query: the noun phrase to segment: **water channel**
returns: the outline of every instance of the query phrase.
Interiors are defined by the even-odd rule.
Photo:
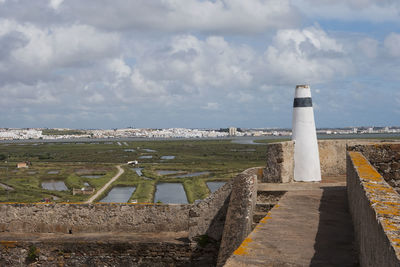
[[[106,197],[105,197],[101,200],[98,202],[104,202],[109,203],[113,202],[120,203],[126,203],[132,195],[136,188],[137,187],[114,187],[107,195]]]
[[[158,183],[156,189],[154,202],[156,202],[161,201],[162,203],[171,204],[186,204],[188,203],[185,191],[182,184],[180,183]]]

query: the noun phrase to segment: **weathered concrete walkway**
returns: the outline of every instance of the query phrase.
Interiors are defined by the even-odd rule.
[[[354,239],[351,218],[348,210],[346,188],[341,181],[329,181],[332,183],[315,183],[295,185],[287,185],[285,194],[278,203],[258,225],[227,262],[225,266],[347,266],[358,266],[358,256],[353,245]],[[271,191],[283,189],[284,185],[278,185],[279,189],[272,186]]]
[[[85,202],[83,203],[91,203],[103,193],[111,184],[112,183],[116,180],[124,173],[124,169],[121,168],[119,164],[118,166],[116,166],[118,170],[118,173],[113,177],[100,189],[92,196]]]

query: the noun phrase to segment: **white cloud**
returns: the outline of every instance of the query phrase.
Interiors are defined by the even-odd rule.
[[[348,21],[361,20],[371,23],[399,21],[398,1],[346,0],[174,0],[134,1],[76,0],[10,1],[0,0],[0,112],[3,125],[17,117],[24,121],[37,118],[59,122],[80,123],[81,127],[94,127],[87,123],[97,120],[98,125],[104,125],[106,120],[124,121],[122,126],[131,125],[134,120],[146,122],[147,126],[158,127],[158,123],[167,124],[166,116],[177,123],[197,121],[190,126],[209,125],[205,117],[202,122],[194,118],[201,118],[210,111],[218,110],[215,124],[221,121],[252,121],[259,126],[258,121],[282,126],[281,121],[293,96],[294,86],[299,83],[310,83],[323,113],[332,101],[338,105],[334,110],[347,108],[337,99],[352,99],[360,108],[369,97],[364,90],[368,84],[385,94],[394,96],[394,86],[390,89],[383,85],[388,83],[397,84],[399,77],[400,35],[396,29],[398,24],[392,23],[387,31],[394,31],[383,40],[375,32],[362,28],[363,34]],[[297,25],[309,25],[321,19],[320,26],[301,28]],[[359,81],[359,86],[348,85],[349,80]],[[349,29],[342,32],[342,25],[349,25]],[[391,102],[396,103],[398,97],[392,97]],[[378,28],[387,24],[376,24]],[[358,94],[359,98],[350,96]]]
[[[64,72],[69,72],[73,69],[85,68],[95,63],[114,56],[119,53],[118,48],[120,44],[120,38],[118,34],[105,32],[100,31],[90,26],[84,25],[77,25],[42,27],[28,23],[21,23],[12,20],[0,19],[0,85],[15,82],[31,83],[55,78],[52,73],[57,72],[60,74]]]
[[[140,93],[140,95],[146,95],[151,96],[155,95],[157,96],[161,96],[165,94],[165,89],[162,84],[161,84],[149,79],[146,79],[138,69],[134,69],[132,74],[130,78],[131,80],[132,86],[134,90],[133,94]]]
[[[88,102],[91,103],[98,104],[104,102],[105,99],[104,98],[101,94],[97,93],[94,94],[88,97]]]
[[[218,110],[219,108],[219,104],[215,102],[208,102],[207,105],[203,106],[203,109],[208,110]]]
[[[114,59],[109,62],[108,66],[111,71],[116,73],[118,79],[119,78],[123,78],[128,77],[131,73],[131,68],[125,63],[123,59],[117,58],[119,59]]]
[[[84,5],[80,0],[64,2],[64,9],[72,17],[76,16],[86,23],[100,27],[110,29],[148,29],[177,32],[191,30],[220,33],[225,32],[246,33],[261,32],[269,29],[273,29],[292,26],[300,19],[291,5],[289,0],[248,0],[244,1],[240,0],[155,0],[151,1],[143,0],[135,1],[123,0],[113,1],[111,6],[108,1],[101,1],[97,0],[85,1]],[[99,5],[103,7],[105,8],[98,8]]]
[[[42,29],[33,25],[26,24],[17,26],[16,31],[22,33],[27,40],[27,44],[13,51],[11,56],[16,60],[27,66],[34,67],[51,66],[53,65],[67,67],[81,62],[86,63],[89,61],[95,61],[102,57],[106,57],[116,49],[119,42],[119,37],[117,34],[100,32],[92,27],[84,25],[73,25],[66,27],[54,27],[47,29]]]
[[[58,10],[60,6],[64,1],[65,0],[50,0],[49,2],[49,6],[55,10]]]
[[[358,41],[358,47],[363,53],[363,54],[372,59],[377,57],[378,53],[379,46],[379,42],[377,40],[370,38],[363,38],[362,40]]]
[[[387,53],[391,56],[396,57],[400,57],[400,34],[396,33],[392,33],[386,37],[384,41],[384,46]]]
[[[302,30],[282,30],[278,31],[274,39],[273,45],[269,46],[264,56],[265,61],[263,64],[275,81],[278,78],[290,83],[313,83],[326,81],[338,76],[343,76],[348,75],[351,71],[351,62],[346,57],[343,46],[333,38],[328,36],[322,29],[314,27],[310,27]]]
[[[327,19],[331,19],[349,21],[365,21],[380,22],[393,21],[400,22],[400,2],[396,0],[292,0],[293,5],[300,9],[305,16],[310,17],[314,19],[318,18]]]

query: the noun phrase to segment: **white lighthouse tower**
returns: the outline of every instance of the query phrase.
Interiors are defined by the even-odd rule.
[[[294,180],[307,182],[314,181],[321,181],[321,176],[319,154],[318,147],[312,102],[310,87],[307,85],[296,85],[293,109],[292,138],[294,142]]]

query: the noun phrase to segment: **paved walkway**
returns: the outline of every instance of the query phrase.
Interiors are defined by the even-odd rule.
[[[353,227],[348,209],[346,187],[342,185],[343,181],[334,180],[329,183],[303,183],[299,185],[288,185],[287,192],[273,209],[260,222],[253,231],[227,262],[226,266],[348,266],[358,266],[358,256],[354,246]]]
[[[113,177],[100,189],[91,197],[86,201],[83,203],[91,203],[103,193],[108,187],[124,173],[124,168],[123,170],[119,164],[118,166],[116,166],[118,170],[118,173]]]

